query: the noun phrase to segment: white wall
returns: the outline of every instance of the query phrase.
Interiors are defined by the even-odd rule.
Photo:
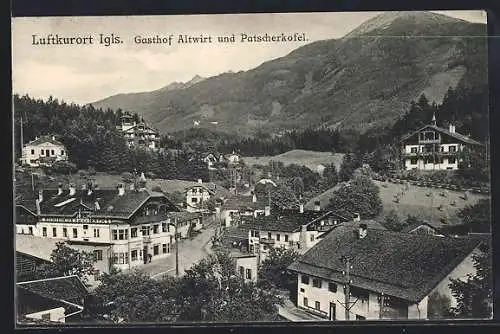
[[[243,277],[245,282],[250,282],[248,281],[256,282],[257,280],[257,256],[251,256],[253,257],[248,257],[236,258],[236,271],[237,275],[240,275],[240,267],[243,267],[244,273],[244,277]],[[250,270],[251,274],[251,278],[249,280],[247,277],[247,270]]]
[[[56,157],[57,160],[67,160],[67,149],[63,146],[59,146],[48,142],[38,145],[26,145],[23,149],[23,158],[26,160],[23,162],[33,166],[38,166],[38,163],[32,163],[29,161],[38,159],[41,157],[47,157],[46,150],[49,150],[49,157]],[[43,149],[43,155],[40,153]],[[31,153],[33,149],[34,153]],[[55,152],[52,154],[52,150]]]
[[[56,308],[42,311],[34,313],[28,314],[26,316],[27,318],[36,319],[42,319],[42,315],[49,313],[50,315],[50,321],[57,322],[65,323],[65,317],[64,319],[65,313],[65,309],[62,307],[58,307],[60,308]]]

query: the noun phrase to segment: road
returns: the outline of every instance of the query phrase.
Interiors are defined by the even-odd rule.
[[[186,269],[188,269],[194,264],[211,252],[211,239],[215,232],[216,223],[210,220],[204,226],[200,233],[191,239],[185,239],[180,241],[178,246],[179,256],[179,275],[183,275]],[[172,247],[171,255],[165,258],[154,260],[150,263],[144,264],[136,269],[149,275],[153,278],[162,278],[164,275],[175,276],[175,247]]]

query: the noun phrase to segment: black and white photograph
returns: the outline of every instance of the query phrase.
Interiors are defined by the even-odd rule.
[[[260,323],[357,324],[368,321],[492,320],[493,314],[492,232],[487,13],[480,10],[449,11],[389,11],[177,15],[12,17],[12,98],[14,213],[14,305],[16,327],[159,324],[247,324]]]

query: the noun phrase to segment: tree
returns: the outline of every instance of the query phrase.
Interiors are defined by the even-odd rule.
[[[460,318],[491,318],[492,314],[492,308],[493,288],[492,275],[491,252],[489,247],[479,254],[473,255],[474,266],[476,271],[474,275],[468,275],[466,279],[450,279],[450,287],[452,294],[457,300],[457,305],[451,309],[453,315]]]
[[[296,290],[296,275],[290,274],[287,270],[288,266],[298,258],[298,254],[294,249],[276,248],[271,248],[269,254],[262,263],[258,271],[259,284],[264,287],[273,287],[281,289],[289,289],[291,284]]]
[[[471,231],[476,232],[489,232],[491,229],[491,205],[489,199],[480,199],[476,204],[472,205],[467,205],[456,214],[462,220],[464,224],[470,227]]]
[[[330,201],[329,208],[342,214],[342,212],[349,213],[359,213],[363,219],[369,219],[374,218],[381,212],[383,207],[378,188],[368,176],[360,175],[355,178],[348,184],[342,186],[332,194]]]
[[[327,187],[330,188],[336,186],[339,180],[339,176],[335,165],[333,163],[327,166],[326,166],[323,172],[323,178],[325,179]]]
[[[350,180],[353,175],[354,171],[359,167],[361,166],[361,162],[360,161],[356,155],[352,153],[347,153],[349,154],[344,155],[343,159],[338,175],[339,180],[342,181],[346,181]]]
[[[173,278],[166,278],[162,280],[154,280],[145,274],[138,271],[134,271],[130,273],[124,273],[114,270],[108,274],[103,274],[101,278],[101,283],[95,290],[96,301],[92,312],[97,316],[102,317],[106,317],[114,322],[125,322],[129,323],[144,322],[172,322],[176,320],[178,312],[176,303],[177,281]]]
[[[428,319],[445,319],[451,317],[450,308],[451,303],[450,298],[445,295],[443,295],[438,292],[433,292],[435,293],[430,294],[428,300],[428,310],[427,315]]]
[[[388,229],[394,231],[399,232],[404,228],[405,224],[403,224],[397,213],[395,209],[390,210],[385,217],[384,222],[384,226]]]
[[[47,278],[71,275],[76,275],[84,282],[88,281],[88,275],[92,275],[94,270],[93,266],[95,261],[94,255],[91,253],[74,249],[66,245],[65,242],[60,241],[56,243],[56,248],[52,251],[51,258],[51,263],[44,264],[39,267],[37,274],[40,278]]]
[[[191,267],[180,280],[177,295],[177,302],[180,311],[179,320],[184,321],[202,321],[235,322],[258,321],[274,320],[277,314],[277,304],[282,302],[273,288],[263,289],[252,283],[245,283],[242,278],[238,277],[235,272],[235,262],[226,252],[217,252],[209,255]]]

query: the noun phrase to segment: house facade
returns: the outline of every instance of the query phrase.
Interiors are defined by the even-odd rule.
[[[265,213],[266,202],[258,200],[255,194],[251,196],[234,196],[227,199],[223,204],[221,208],[221,218],[224,226],[228,227],[231,226],[236,226],[248,217],[253,218]]]
[[[116,127],[123,133],[129,147],[140,148],[156,151],[160,149],[160,135],[158,131],[148,125],[143,121],[138,123],[134,121],[133,116],[126,112],[122,117],[121,121],[121,125]]]
[[[257,282],[258,257],[254,254],[242,253],[236,253],[234,252],[229,255],[235,260],[236,270],[236,274],[240,277],[246,282]]]
[[[191,231],[202,228],[199,215],[180,211],[164,194],[151,192],[144,190],[126,190],[122,184],[116,189],[95,189],[89,188],[77,190],[71,184],[68,189],[48,190],[41,190],[33,208],[28,209],[29,203],[18,203],[19,211],[26,217],[30,213],[36,213],[37,221],[35,225],[24,217],[16,222],[17,233],[29,234],[38,238],[64,240],[73,247],[93,252],[97,260],[96,270],[109,271],[108,261],[111,265],[121,269],[128,269],[156,259],[170,256],[172,245],[176,241],[175,226],[177,226],[177,238],[187,237]]]
[[[23,146],[22,153],[21,164],[33,167],[48,166],[57,161],[68,161],[68,155],[66,147],[60,141],[56,140],[55,136],[41,136],[43,137],[38,137]]]
[[[322,241],[289,266],[289,270],[296,273],[298,278],[297,295],[297,307],[329,320],[421,319],[437,318],[440,316],[429,312],[433,307],[435,294],[448,297],[453,308],[456,302],[448,286],[451,278],[460,279],[475,272],[472,256],[478,252],[480,241],[467,238],[440,237],[427,235],[419,235],[361,228],[358,232],[350,227],[340,227],[335,229]],[[412,261],[401,261],[402,257]],[[350,305],[348,310],[343,306]]]
[[[460,134],[455,131],[455,125],[450,124],[448,129],[442,128],[437,126],[435,116],[434,116],[431,123],[402,138],[402,161],[405,170],[456,170],[462,160],[462,155],[467,154],[467,150],[472,147],[482,146],[482,144],[464,135]]]

